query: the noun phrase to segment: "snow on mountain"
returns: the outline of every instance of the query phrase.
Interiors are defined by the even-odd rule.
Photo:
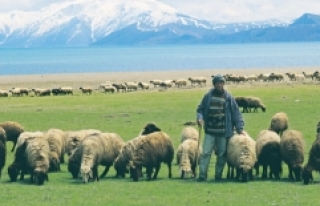
[[[88,46],[113,33],[136,24],[136,29],[142,32],[155,32],[167,30],[177,36],[190,35],[200,39],[204,33],[207,35],[212,32],[231,33],[254,28],[262,28],[284,24],[281,22],[273,21],[272,23],[260,22],[253,22],[237,24],[215,24],[204,20],[200,20],[181,13],[175,9],[163,3],[153,0],[74,0],[61,3],[53,4],[36,12],[28,12],[16,11],[0,14],[0,46],[26,47],[39,46]]]

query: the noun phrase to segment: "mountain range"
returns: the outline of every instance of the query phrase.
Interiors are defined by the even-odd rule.
[[[245,43],[266,42],[320,41],[320,15],[312,14],[307,13],[291,21],[285,21],[273,20],[231,23],[225,24],[198,19],[180,12],[173,8],[163,3],[153,0],[80,0],[76,1],[53,4],[38,11],[34,12],[14,11],[0,14],[0,47],[77,47],[100,46],[129,45],[187,44]]]

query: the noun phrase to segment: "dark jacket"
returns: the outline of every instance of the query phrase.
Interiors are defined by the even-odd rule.
[[[221,136],[230,137],[233,135],[234,129],[236,129],[236,132],[239,133],[243,131],[244,127],[244,123],[242,115],[236,102],[233,96],[225,90],[224,89],[226,101],[225,104],[225,114],[226,130],[225,134],[221,134]],[[207,93],[206,93],[201,102],[198,106],[197,110],[197,120],[202,120],[205,122],[204,127],[205,132],[207,133],[207,116],[210,104],[213,88]]]

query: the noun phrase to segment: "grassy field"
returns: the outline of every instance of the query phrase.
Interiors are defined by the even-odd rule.
[[[174,158],[173,179],[167,179],[168,172],[164,164],[161,169],[157,180],[149,182],[141,180],[137,183],[128,178],[122,179],[114,179],[115,172],[112,167],[106,178],[102,179],[98,182],[83,184],[81,179],[73,180],[67,170],[67,164],[62,164],[62,172],[49,174],[49,181],[42,186],[30,185],[28,174],[23,182],[10,183],[7,173],[7,166],[12,163],[14,154],[10,152],[12,145],[10,141],[7,146],[8,152],[6,165],[2,172],[0,183],[0,206],[9,205],[133,205],[266,205],[314,205],[320,203],[319,194],[319,174],[314,174],[316,183],[306,186],[299,182],[290,182],[287,177],[288,173],[286,165],[280,181],[267,180],[263,181],[257,176],[254,182],[241,183],[225,180],[217,183],[213,181],[215,156],[212,157],[207,182],[203,183],[196,183],[193,179],[183,180],[179,179],[179,172]],[[183,89],[179,90],[174,89],[163,92],[154,91],[114,94],[106,95],[98,93],[88,96],[78,93],[73,96],[43,97],[12,97],[0,99],[0,121],[16,121],[23,125],[26,131],[43,131],[53,128],[59,128],[63,130],[94,129],[118,133],[125,140],[133,139],[147,122],[154,122],[172,138],[176,150],[178,146],[183,123],[195,120],[195,110],[203,95],[210,88]],[[267,112],[249,113],[243,114],[245,121],[245,130],[255,139],[260,131],[268,128],[272,115],[277,112],[282,111],[287,112],[289,119],[289,128],[299,130],[303,133],[306,140],[305,161],[307,161],[310,146],[316,135],[316,126],[319,120],[320,112],[317,108],[320,102],[319,85],[292,84],[273,85],[246,86],[227,86],[228,90],[235,96],[251,95],[260,97],[267,108]],[[100,174],[104,168],[100,167]],[[226,167],[223,175],[226,176]]]

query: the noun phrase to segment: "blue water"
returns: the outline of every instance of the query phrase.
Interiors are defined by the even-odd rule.
[[[99,72],[134,71],[157,71],[195,69],[222,69],[273,68],[288,68],[315,67],[320,66],[320,42],[307,43],[281,43],[259,44],[233,44],[178,46],[133,47],[97,48],[47,48],[43,49],[39,48],[17,49],[0,49],[0,75],[29,74],[70,73]]]

